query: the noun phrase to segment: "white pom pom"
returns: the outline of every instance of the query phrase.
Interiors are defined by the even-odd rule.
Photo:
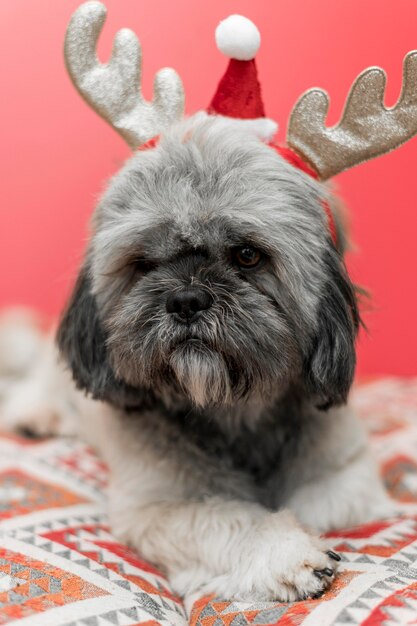
[[[261,39],[259,31],[255,24],[246,17],[239,15],[232,15],[220,22],[216,29],[215,34],[216,45],[222,53],[231,58],[239,60],[250,60],[254,58],[260,46]]]

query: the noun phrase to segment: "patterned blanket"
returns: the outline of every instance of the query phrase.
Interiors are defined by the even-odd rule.
[[[401,502],[404,513],[395,518],[333,533],[336,548],[342,555],[342,570],[329,591],[321,599],[292,603],[246,604],[212,598],[188,598],[185,605],[173,594],[161,573],[114,539],[109,529],[105,513],[106,469],[93,452],[81,443],[62,439],[35,442],[2,433],[0,440],[0,625],[18,621],[19,626],[74,626],[143,625],[242,626],[246,625],[315,626],[345,625],[380,626],[417,624],[417,380],[384,379],[361,385],[353,393],[354,404],[369,427],[373,448],[391,494]]]

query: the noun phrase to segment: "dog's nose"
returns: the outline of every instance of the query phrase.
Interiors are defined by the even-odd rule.
[[[172,293],[168,298],[166,304],[166,309],[168,313],[175,314],[180,321],[187,323],[194,321],[200,311],[206,310],[210,308],[213,302],[213,298],[211,296],[206,290],[199,288],[189,288],[178,292]]]

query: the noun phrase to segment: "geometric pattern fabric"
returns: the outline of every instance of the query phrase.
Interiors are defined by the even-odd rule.
[[[389,519],[331,534],[336,549],[342,556],[340,571],[333,585],[320,599],[291,603],[254,604],[224,601],[220,598],[185,598],[185,604],[172,593],[164,576],[133,551],[116,541],[109,529],[105,511],[106,468],[90,449],[80,442],[56,439],[35,442],[5,433],[0,434],[0,624],[15,624],[19,626],[187,626],[245,626],[249,625],[310,626],[388,626],[417,624],[417,379],[380,379],[356,386],[352,394],[352,402],[368,428],[374,453],[378,459],[383,477],[392,496],[398,500],[398,516]]]

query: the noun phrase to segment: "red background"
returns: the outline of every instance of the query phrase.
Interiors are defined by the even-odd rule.
[[[119,136],[84,104],[67,79],[62,58],[62,45],[66,24],[79,0],[0,0],[0,126],[1,130],[0,305],[23,304],[38,308],[50,315],[58,314],[67,295],[87,238],[87,224],[97,196],[107,178],[130,153]],[[186,87],[188,113],[207,105],[227,62],[214,47],[213,32],[218,21],[231,13],[241,13],[253,19],[262,32],[263,44],[257,58],[267,112],[281,124],[279,138],[283,140],[289,111],[299,95],[308,87],[321,86],[330,92],[332,100],[329,122],[336,123],[351,81],[364,68],[370,65],[384,66],[389,76],[386,104],[394,104],[400,90],[402,58],[407,51],[417,47],[417,1],[352,0],[343,3],[332,0],[212,0],[208,3],[185,0],[107,0],[109,15],[99,47],[101,59],[106,59],[115,30],[127,25],[139,33],[144,49],[144,92],[149,98],[154,71],[167,64],[179,70]],[[416,250],[417,210],[417,137],[397,151],[339,176],[337,184],[350,209],[352,229],[357,251],[349,256],[349,266],[354,278],[369,289],[373,297],[372,311],[365,315],[370,334],[362,334],[359,349],[359,371],[361,375],[382,373],[417,374],[417,339]]]

